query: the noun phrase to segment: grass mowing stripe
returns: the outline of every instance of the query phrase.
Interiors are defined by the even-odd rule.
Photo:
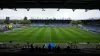
[[[8,34],[12,34],[13,35],[14,34],[15,35],[15,34],[18,35],[18,34],[23,33],[30,29],[30,27],[29,28],[23,28],[22,30],[17,30],[18,31],[10,32]],[[17,34],[16,33],[17,33]]]
[[[73,39],[77,38],[75,39],[80,39],[81,40],[85,38],[83,38],[81,33],[79,33],[73,29],[68,28],[64,28],[65,30],[69,30],[67,31],[69,32],[74,35],[72,36],[76,38]]]
[[[21,33],[20,32],[16,32],[12,33],[8,32],[6,33],[2,35],[1,36],[0,34],[1,38],[0,37],[1,41],[7,41],[11,40],[17,36],[14,37],[15,36],[11,36],[16,33],[17,34]],[[22,29],[21,31],[23,31]],[[20,35],[16,35],[18,36]]]
[[[98,35],[96,34],[90,33],[89,31],[85,31],[84,29],[84,31],[78,28],[76,28],[78,29],[74,28],[75,30],[82,33],[83,35],[82,36],[87,39],[94,39],[95,36],[95,39],[100,39]]]
[[[79,33],[73,29],[69,28],[64,28],[64,29],[69,31],[69,32],[73,34],[73,35],[72,39],[76,39],[74,40],[71,41],[80,42],[84,42],[85,40],[85,39],[81,33]]]
[[[62,36],[64,36],[64,40],[68,40],[66,41],[70,40],[70,38],[68,38],[72,36],[67,34],[69,33],[66,34],[63,30],[62,27],[59,27],[59,31],[60,31]]]
[[[80,42],[84,42],[82,41],[88,42],[86,41],[93,42],[100,42],[100,36],[99,38],[100,35],[98,34],[94,34],[90,32],[77,28],[73,27],[26,27],[24,28],[16,29],[16,30],[9,32],[4,33],[0,33],[0,41],[2,42],[6,42],[12,40],[19,42],[24,42],[28,41],[33,42],[40,42],[38,43],[43,42],[51,42],[49,41],[56,42],[70,42],[68,41],[75,42],[73,41]],[[70,37],[65,37],[68,36]],[[51,37],[51,41],[50,39]]]
[[[39,28],[38,26],[37,29],[31,32],[31,33],[29,37],[29,41],[31,42],[35,42],[36,40],[36,36],[41,30],[40,26]]]
[[[79,34],[80,33],[81,33],[81,34],[81,38],[85,38],[82,40],[87,41],[91,39],[91,40],[93,39],[89,37],[91,37],[91,35],[85,34],[85,35],[83,34],[85,33],[89,33],[87,32],[82,33],[83,32],[79,32],[82,30],[78,29]],[[76,29],[73,30],[76,30],[77,31]]]
[[[22,34],[22,38],[20,40],[24,39],[22,40],[24,41],[31,41],[30,38],[32,37],[29,37],[33,34],[31,33],[36,30],[36,31],[40,29],[37,27],[35,28],[30,28],[26,33],[26,30],[23,36]]]
[[[80,29],[81,28],[72,27],[77,31],[83,33],[85,35],[96,35],[92,33],[92,32]]]
[[[52,42],[54,42],[58,40],[58,38],[55,30],[54,27],[51,27],[50,30],[51,30],[51,34]]]
[[[49,30],[50,35],[49,33],[50,38],[50,42],[52,42],[51,31],[50,27]]]
[[[49,42],[52,42],[51,33],[50,27],[48,27],[47,32],[49,34],[47,34],[49,38]]]
[[[43,42],[51,42],[52,41],[51,36],[51,32],[50,27],[46,27],[45,32],[44,30],[43,40],[42,38]]]
[[[15,32],[21,32],[22,31],[23,32],[23,30],[27,30],[28,28],[21,28],[21,29],[17,29],[18,30],[11,31],[7,33],[15,33]],[[30,28],[30,27],[29,27]]]
[[[34,37],[35,37],[34,41],[37,42],[42,42],[42,40],[40,40],[44,37],[43,36],[45,29],[44,27],[41,27],[39,31],[36,33]]]
[[[65,28],[60,28],[60,31],[63,32],[63,36],[64,35],[66,40],[69,41],[75,40],[76,39],[73,34],[69,32],[70,31],[63,29]]]
[[[79,32],[79,28],[77,32],[82,33],[80,35],[82,36],[78,38],[78,41],[84,41],[82,42],[86,41],[84,42],[92,40],[93,42],[94,38],[90,38],[93,36],[89,35],[84,36],[83,34],[85,34],[80,32]],[[74,29],[76,32],[77,28],[72,28],[74,27],[68,29],[70,29],[70,30]],[[87,31],[86,33],[88,33]],[[81,40],[81,38],[82,38],[82,39]],[[95,37],[95,39],[96,39],[96,38]]]
[[[78,29],[74,29],[77,31],[82,33],[84,38],[88,38],[87,37],[89,38],[94,37],[96,37],[95,34],[91,33],[89,32],[91,31],[87,31],[83,30],[76,28]],[[91,37],[89,37],[89,36],[90,36]]]
[[[3,36],[2,41],[4,38],[4,41],[8,41],[13,40],[16,36],[15,37],[11,35],[16,33],[12,33],[12,34],[9,32]],[[18,34],[19,34],[19,32],[15,32]],[[17,36],[18,36],[18,35],[17,34]]]
[[[80,32],[79,32],[72,28],[65,28],[63,29],[68,29],[69,31],[70,32],[77,36],[84,35]]]
[[[18,41],[18,42],[23,40],[24,41],[26,36],[24,35],[28,33],[28,31],[32,28],[27,28],[27,31],[26,29],[21,31],[22,32],[16,32],[16,34],[14,33],[16,35],[11,35],[12,38],[13,36],[12,40],[14,41]]]
[[[28,38],[29,40],[28,35],[31,31],[29,31],[33,28],[28,28],[28,30],[24,31],[22,35],[20,36],[21,38],[17,41],[23,40],[25,43],[25,41],[29,41]]]
[[[33,41],[32,37],[33,38],[35,37],[33,35],[41,28],[37,27],[32,28],[30,31],[29,29],[30,32],[25,36],[27,36],[29,41],[32,42]]]
[[[98,43],[100,41],[99,38],[100,40],[100,35],[92,33],[93,32],[88,31],[78,28],[73,27],[76,28],[74,29],[78,31],[79,29],[80,31],[81,32],[86,35],[83,37],[86,38],[86,41],[95,42],[97,41]]]
[[[56,33],[58,39],[60,40],[64,40],[64,35],[63,37],[62,32],[60,32],[58,27],[55,27],[54,29]]]
[[[21,31],[17,31],[14,33],[11,34],[17,36],[20,35],[25,35],[25,32],[26,34],[28,30],[29,32],[30,28],[26,28],[28,29],[22,29]],[[8,33],[10,34],[12,33]]]
[[[6,41],[7,38],[7,41],[10,41],[10,40],[16,41],[17,40],[19,41],[20,39],[23,39],[21,41],[24,39],[25,36],[23,36],[24,33],[22,33],[22,31],[24,32],[24,30],[22,30],[21,32],[12,33],[12,34],[8,33],[9,36],[6,37],[6,38],[4,38],[2,40],[4,39]],[[27,31],[25,31],[26,33],[29,29],[27,29]],[[6,36],[6,35],[5,35]]]

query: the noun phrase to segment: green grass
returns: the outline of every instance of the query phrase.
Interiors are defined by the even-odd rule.
[[[11,40],[17,42],[24,42],[29,41],[33,43],[35,42],[37,43],[41,43],[52,42],[58,43],[62,42],[60,43],[71,42],[88,42],[86,41],[91,42],[100,42],[100,33],[96,33],[96,34],[89,31],[84,30],[79,28],[73,27],[25,27],[23,28],[17,29],[9,32],[5,32],[4,34],[4,32],[0,32],[0,42],[7,42]]]

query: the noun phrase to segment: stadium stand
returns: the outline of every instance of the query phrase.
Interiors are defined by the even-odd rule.
[[[60,53],[64,54],[64,53],[68,54],[69,53],[78,54],[85,53],[83,54],[90,53],[94,53],[92,54],[98,53],[99,55],[100,51],[100,44],[98,43],[93,43],[87,44],[89,43],[84,44],[80,43],[82,44],[76,43],[71,44],[73,43],[67,43],[63,44],[63,45],[62,49],[61,46],[62,44],[60,43],[55,43],[55,45],[52,49],[50,44],[49,46],[48,44],[48,48],[46,48],[46,43],[38,43],[30,44],[32,43],[28,44],[22,43],[23,44],[19,43],[15,43],[11,42],[9,43],[0,43],[0,52],[3,52],[0,54],[5,55],[7,54],[2,54],[4,51],[4,53],[8,52],[12,53],[16,53],[20,52],[21,53],[25,53],[32,52],[33,54],[38,53],[38,54],[41,53],[49,53],[47,54],[52,53],[58,53],[62,54]]]
[[[51,26],[70,26],[72,25],[68,23],[70,23],[70,20],[38,20],[40,19],[36,20],[31,20],[33,19],[30,20],[33,26],[48,26],[46,25]]]
[[[0,49],[1,55],[5,55],[6,54],[2,54],[7,52],[14,53],[12,52],[17,53],[26,53],[30,52],[34,54],[36,53],[40,54],[38,53],[59,53],[64,54],[64,53],[68,54],[71,53],[76,54],[79,53],[77,54],[85,53],[83,54],[90,53],[97,54],[98,53],[99,55],[100,51],[100,44],[98,43],[97,43],[81,42],[83,43],[79,42],[81,43],[54,43],[54,47],[51,47],[51,45],[48,45],[48,49],[46,46],[47,46],[46,43],[30,43],[28,40],[27,43],[17,43],[10,41],[9,43],[5,42],[1,42],[0,45]],[[72,26],[70,23],[71,20],[30,20],[32,24],[30,25],[35,26],[46,26],[44,25],[53,26],[60,26],[58,27],[63,26]],[[98,25],[91,20],[89,21],[87,20],[88,23],[85,22],[85,25],[84,22],[83,23],[80,27],[80,28],[92,31],[99,32],[100,32],[99,30],[100,26],[100,25]],[[7,26],[9,25],[2,24],[1,26],[0,24],[0,29],[1,31],[5,31],[9,30]],[[12,24],[12,27],[13,29],[20,28],[24,25],[18,24]],[[84,21],[86,20],[82,20]],[[90,22],[91,21],[93,22]]]
[[[83,25],[81,28],[91,31],[96,32],[100,32],[100,25]]]
[[[8,26],[10,25],[4,24],[0,24],[0,32],[2,32],[6,31],[11,30],[11,28],[10,30]],[[12,24],[12,29],[21,28],[22,24]]]
[[[83,20],[82,24],[83,23],[82,27],[81,25],[80,28],[84,29],[95,32],[100,32],[100,27],[99,23],[100,25],[100,20]]]
[[[6,25],[2,25],[4,24],[0,25],[0,32],[8,30],[8,26]]]
[[[52,55],[49,56],[53,56],[51,53],[58,53],[58,55],[56,54],[57,56],[61,56],[60,55],[60,53],[64,53],[62,54],[61,55],[62,56],[66,56],[63,54],[67,54],[67,56],[70,56],[68,55],[73,56],[71,55],[76,56],[74,55],[79,56],[81,56],[79,55],[84,56],[82,55],[87,56],[84,54],[93,54],[90,56],[94,56],[92,55],[97,56],[99,54],[100,56],[100,44],[98,43],[95,44],[91,43],[93,44],[88,43],[82,44],[69,44],[65,45],[66,47],[62,49],[61,48],[60,46],[59,48],[60,45],[55,46],[52,50],[50,45],[48,49],[44,47],[46,46],[44,44],[42,48],[41,48],[38,46],[35,47],[34,44],[29,44],[31,45],[25,44],[20,44],[22,43],[18,44],[20,43],[13,44],[13,42],[9,42],[11,43],[0,43],[0,56],[8,56],[6,55],[14,56],[18,56],[20,54],[24,56],[29,56],[34,53],[34,54],[37,53],[38,53],[36,56],[41,56],[39,55],[38,54],[48,53]],[[100,9],[100,0],[49,0],[51,1],[43,0],[18,0],[14,1],[8,0],[10,1],[6,0],[0,0],[0,7],[3,8],[11,8],[9,9],[17,7],[18,8],[64,8],[79,9],[90,9],[88,10],[95,9]],[[0,25],[0,31],[4,31],[7,30],[5,26],[4,25]],[[89,27],[91,27],[91,25],[89,26],[87,26],[87,24],[84,25],[86,26],[82,25],[85,27],[90,29]],[[38,23],[40,24],[36,23],[34,23],[32,24],[41,25],[39,24],[45,25],[42,23]],[[62,25],[62,23],[58,24],[55,23],[55,25]],[[92,27],[93,31],[94,30],[93,28],[95,27]]]

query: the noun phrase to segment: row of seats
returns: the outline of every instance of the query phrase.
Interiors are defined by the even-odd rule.
[[[6,43],[0,43],[0,51],[1,53],[3,49],[4,50],[6,51],[6,49],[9,53],[11,49],[11,51],[20,52],[72,52],[70,53],[75,52],[73,53],[78,52],[82,52],[87,51],[91,52],[94,51],[94,52],[98,51],[100,54],[99,49],[100,51],[100,44],[99,43],[95,43],[83,42],[78,44],[76,43],[65,43],[67,44],[63,43],[54,43],[56,44],[52,43],[46,43],[48,44],[44,43],[34,43],[34,44],[29,42],[23,43],[16,43],[11,41],[8,43],[4,42]]]
[[[50,23],[47,25],[52,26],[72,26],[70,24],[62,23]],[[46,24],[42,23],[33,23],[32,26],[46,26]]]
[[[0,25],[0,32],[2,32],[10,30],[8,27],[9,26],[5,24],[1,24],[3,25]],[[12,24],[12,28],[14,29],[15,28],[19,28],[23,25],[19,24]]]
[[[100,32],[100,25],[93,25],[90,24],[86,25],[82,25],[81,28],[89,30],[95,32]]]
[[[65,49],[64,47],[63,49],[58,46],[53,47],[53,49],[49,44],[48,48],[45,48],[45,45],[41,48],[37,46],[35,47],[34,48],[32,44],[31,47],[32,48],[23,48],[19,51],[22,52],[28,52],[41,53],[46,53],[51,52],[56,53],[60,53],[64,52],[62,53],[66,52],[64,53],[68,52],[69,54],[69,52],[73,53],[80,52],[80,50],[78,49],[70,49],[70,47],[68,45]]]
[[[64,53],[69,52],[73,53],[80,52],[80,49],[71,49],[71,47],[69,46],[65,47],[67,48],[62,48],[59,46],[58,45],[53,47],[50,45],[49,44],[47,48],[44,44],[42,47],[36,46],[35,47],[32,43],[31,45],[28,45],[24,47],[17,48],[17,46],[15,46],[16,48],[11,47],[14,45],[9,45],[9,48],[5,48],[3,44],[2,48],[0,48],[1,52],[0,50],[1,53],[3,49],[4,52],[12,52],[12,51],[15,52],[27,52],[40,53],[46,53],[50,52],[57,53],[62,53],[66,52]],[[5,46],[7,46],[6,44]],[[1,45],[0,44],[0,46],[1,46]],[[5,50],[6,51],[4,51],[4,50]]]

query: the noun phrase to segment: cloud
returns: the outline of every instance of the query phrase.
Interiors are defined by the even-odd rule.
[[[69,18],[70,17],[72,19],[86,19],[94,17],[100,17],[100,11],[98,10],[91,10],[87,12],[84,11],[86,10],[82,10],[78,9],[74,11],[76,12],[74,12],[70,9],[60,9],[60,11],[57,11],[57,9],[45,9],[45,11],[42,11],[42,9],[30,9],[30,11],[28,11],[25,9],[17,9],[17,11],[15,11],[11,9],[2,9],[4,10],[0,10],[0,19],[3,18],[1,19],[5,19],[6,16],[8,16],[12,19],[23,19],[24,16],[27,16],[30,20],[31,17],[35,18],[39,17],[40,18],[46,18],[46,17],[50,18],[54,17],[58,19],[63,18]]]

